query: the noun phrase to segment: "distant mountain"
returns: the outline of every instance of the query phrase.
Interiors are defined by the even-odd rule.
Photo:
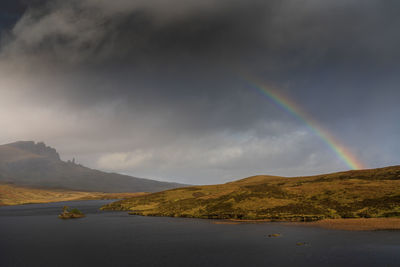
[[[109,173],[91,169],[71,161],[66,162],[61,160],[59,155],[55,149],[45,145],[43,142],[36,143],[32,141],[20,141],[13,143],[4,145],[0,145],[0,182],[26,186],[46,188],[58,188],[85,191],[108,192],[153,192],[185,186],[182,184],[163,182],[147,179],[139,178],[113,173]]]
[[[260,219],[289,221],[316,220],[327,218],[359,218],[382,217],[400,217],[400,166],[393,166],[384,168],[343,172],[305,177],[296,177],[292,178],[260,175],[220,185],[195,186],[170,190],[118,201],[107,205],[102,209],[127,210],[133,214],[155,216],[193,217],[202,218],[231,219]]]

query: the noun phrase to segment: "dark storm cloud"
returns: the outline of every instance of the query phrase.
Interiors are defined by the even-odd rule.
[[[132,98],[143,95],[151,99],[156,95],[173,98],[205,93],[206,97],[212,92],[217,99],[226,94],[225,88],[233,88],[236,81],[236,68],[245,69],[265,79],[280,82],[294,81],[304,86],[310,86],[307,80],[311,74],[315,80],[322,76],[340,75],[331,80],[352,79],[359,83],[358,75],[364,79],[364,73],[382,72],[397,66],[399,58],[398,46],[400,41],[397,32],[399,20],[396,11],[400,5],[393,1],[215,1],[167,1],[96,1],[86,0],[82,1],[50,1],[40,8],[30,9],[17,24],[12,31],[9,42],[3,48],[3,57],[10,61],[16,60],[30,71],[32,66],[57,72],[53,76],[64,78],[64,73],[80,73],[84,81],[77,82],[76,89],[60,90],[63,97],[70,95],[75,103],[97,100],[122,95]],[[97,86],[96,81],[102,81],[102,76],[110,86]],[[352,78],[345,77],[350,69]],[[57,93],[57,89],[52,88],[52,94]],[[304,94],[300,87],[299,94]]]
[[[92,165],[140,175],[173,176],[198,178],[206,173],[210,177],[253,174],[255,170],[280,174],[294,174],[337,169],[343,167],[342,163],[328,164],[335,157],[298,122],[252,90],[239,74],[244,70],[285,92],[303,106],[330,130],[349,142],[357,152],[377,134],[382,139],[382,132],[371,134],[366,122],[373,114],[377,124],[385,130],[400,111],[395,107],[388,111],[385,104],[399,98],[396,74],[399,70],[399,1],[377,1],[345,0],[329,1],[307,0],[283,0],[261,1],[226,0],[184,1],[72,0],[68,1],[38,1],[33,5],[14,6],[7,9],[22,17],[15,23],[9,23],[9,31],[3,35],[0,58],[0,73],[3,84],[3,118],[11,118],[6,125],[10,129],[4,140],[17,136],[30,139],[34,137],[49,140],[66,151],[67,155],[78,153]],[[15,126],[14,120],[26,121],[24,126]],[[192,174],[190,169],[205,169],[197,175]],[[209,162],[205,166],[194,162]],[[179,172],[181,165],[188,166]],[[297,146],[289,140],[297,140]],[[388,122],[381,122],[384,116]]]
[[[310,75],[317,76],[337,74],[342,78],[351,69],[353,78],[368,73],[387,71],[398,65],[400,37],[397,33],[399,18],[396,11],[400,5],[393,1],[220,1],[207,0],[200,4],[196,1],[115,1],[86,1],[50,1],[40,8],[29,9],[12,31],[10,40],[3,48],[3,56],[9,60],[21,60],[21,64],[65,72],[90,72],[84,75],[103,75],[114,81],[134,80],[133,86],[112,86],[111,92],[105,88],[92,88],[78,89],[85,99],[93,99],[95,93],[98,97],[114,95],[116,90],[135,95],[142,88],[147,91],[171,83],[172,94],[186,95],[185,88],[200,80],[205,83],[204,89],[217,81],[224,83],[236,78],[235,68],[242,68],[270,80],[281,82],[289,79],[302,82]]]
[[[393,1],[222,1],[207,0],[200,4],[196,1],[122,1],[50,1],[42,8],[30,9],[18,23],[13,30],[14,39],[9,50],[58,62],[96,64],[106,62],[146,64],[151,65],[157,63],[157,67],[187,63],[194,65],[192,60],[196,60],[196,64],[206,64],[209,68],[209,60],[223,64],[244,63],[248,64],[254,60],[261,65],[282,68],[323,64],[327,61],[333,65],[376,62],[385,63],[395,60],[392,56],[399,56],[396,48],[399,41],[397,30],[399,20],[397,13],[400,4]]]

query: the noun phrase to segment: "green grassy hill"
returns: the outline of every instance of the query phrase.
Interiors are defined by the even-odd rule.
[[[344,218],[395,217],[400,216],[400,166],[393,166],[384,168],[344,172],[306,177],[299,177],[293,178],[259,175],[220,185],[196,186],[169,190],[115,202],[103,207],[103,209],[120,210],[126,210],[139,215],[207,218],[226,219],[264,219],[294,221],[309,221],[327,218]]]

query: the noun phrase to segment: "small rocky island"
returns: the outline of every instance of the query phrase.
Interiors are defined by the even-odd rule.
[[[68,219],[81,218],[86,216],[79,210],[75,208],[70,210],[68,206],[64,206],[63,208],[63,212],[59,215],[57,216],[61,219]]]

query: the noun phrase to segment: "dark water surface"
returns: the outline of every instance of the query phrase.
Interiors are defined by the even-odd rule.
[[[298,226],[291,226],[274,223],[226,225],[207,220],[175,218],[131,216],[123,212],[100,212],[97,208],[110,201],[79,201],[4,207],[0,207],[0,266],[52,266],[211,266],[400,266],[400,231],[350,232]],[[63,220],[56,218],[63,205],[77,207],[85,213],[87,217],[74,220]],[[267,234],[282,233],[282,237],[268,238]],[[297,246],[297,242],[307,242],[306,246]]]

